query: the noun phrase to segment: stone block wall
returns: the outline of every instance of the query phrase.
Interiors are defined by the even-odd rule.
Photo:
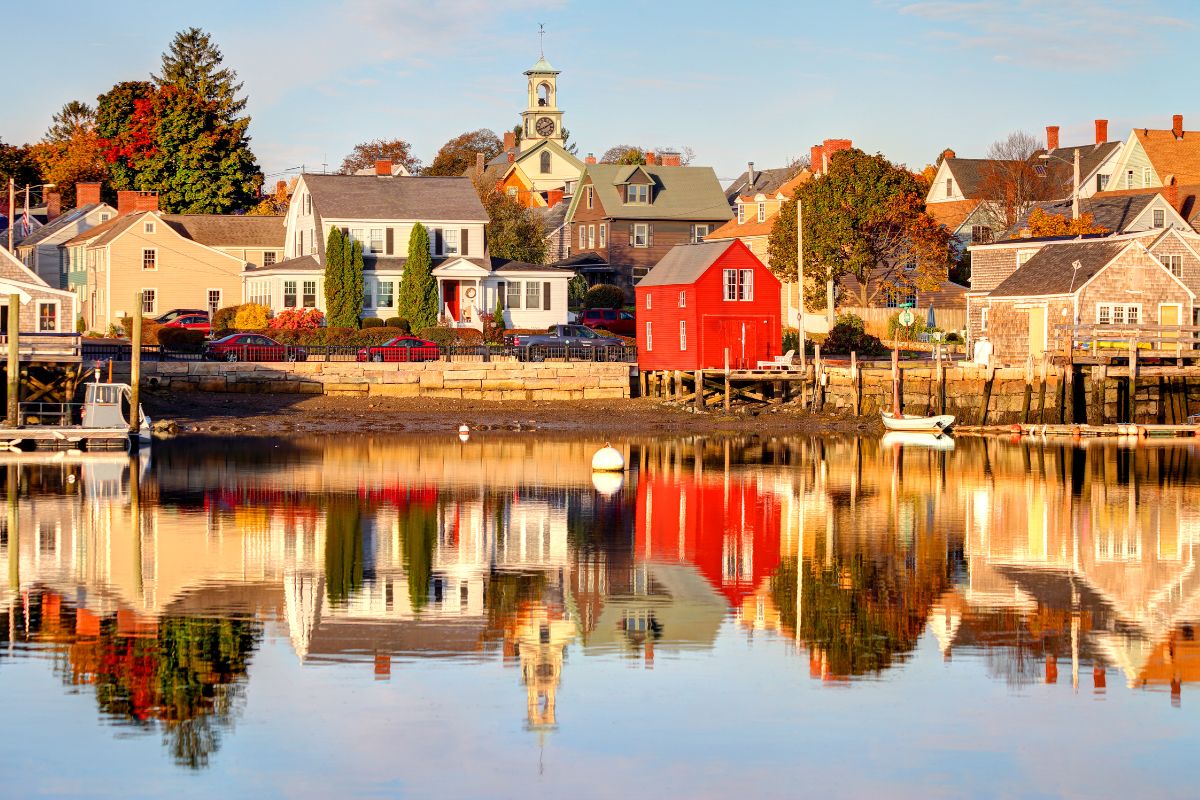
[[[515,362],[438,362],[414,363],[299,362],[270,364],[187,362],[147,363],[143,365],[143,384],[179,391],[318,394],[337,396],[424,397],[488,400],[571,400],[628,398],[631,393],[630,363],[555,362],[527,363]]]

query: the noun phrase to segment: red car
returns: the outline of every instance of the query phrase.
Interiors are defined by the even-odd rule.
[[[207,335],[211,334],[211,324],[207,314],[196,314],[178,317],[164,324],[163,327],[178,328],[200,331]]]
[[[400,336],[392,339],[382,344],[360,349],[357,355],[357,362],[416,362],[436,360],[440,357],[440,348],[433,342],[410,336]]]
[[[248,334],[243,333],[228,335],[207,344],[204,350],[205,360],[236,362],[241,361],[263,362],[268,361],[303,361],[307,359],[307,351],[301,347],[286,346],[266,336],[258,334]]]
[[[578,322],[590,328],[604,330],[619,335],[632,337],[636,335],[636,323],[634,315],[628,312],[611,309],[586,309],[580,314]]]

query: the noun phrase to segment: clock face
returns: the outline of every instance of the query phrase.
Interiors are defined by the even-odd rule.
[[[537,133],[541,136],[547,137],[553,134],[555,129],[555,123],[550,117],[542,117],[537,120],[535,128]]]

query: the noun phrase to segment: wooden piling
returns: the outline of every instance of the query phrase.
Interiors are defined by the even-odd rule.
[[[1126,422],[1132,423],[1136,421],[1136,411],[1139,365],[1139,356],[1136,337],[1130,340],[1129,361],[1128,396],[1128,412]]]
[[[1045,411],[1046,389],[1048,366],[1048,360],[1047,355],[1043,353],[1039,370],[1038,385],[1038,405],[1037,420],[1040,424],[1044,424],[1045,420]]]
[[[704,370],[698,368],[694,374],[694,396],[693,398],[694,406],[697,410],[701,410],[705,408],[704,393]]]
[[[853,401],[854,416],[861,416],[862,411],[861,406],[861,389],[860,370],[857,361],[857,356],[856,352],[851,352],[851,359],[850,373]]]
[[[648,394],[648,389],[647,372],[643,371],[639,371],[639,397],[646,397]]]
[[[677,401],[682,401],[684,395],[682,373],[680,370],[675,370],[673,375],[674,389],[674,399]]]
[[[724,412],[729,413],[731,405],[731,389],[730,366],[730,352],[729,348],[725,348],[724,353]]]
[[[8,427],[16,427],[19,423],[19,403],[20,381],[19,350],[20,306],[20,297],[16,294],[10,294],[8,298],[8,330],[6,331],[8,348],[7,355],[7,423]]]
[[[815,345],[814,372],[814,407],[818,412],[823,410],[825,400],[824,371],[824,363],[821,356],[820,345]]]
[[[1089,372],[1087,389],[1090,389],[1085,400],[1087,407],[1087,421],[1089,425],[1100,426],[1104,424],[1104,385],[1106,378],[1106,368],[1102,365],[1093,365]]]
[[[985,382],[979,420],[979,426],[985,425],[990,403],[992,393],[995,374],[995,366],[990,364],[987,368],[987,377]]]
[[[1028,423],[1030,420],[1029,416],[1032,402],[1033,388],[1033,357],[1031,352],[1027,357],[1024,376],[1025,380],[1021,417],[1022,423]]]
[[[143,300],[142,291],[138,290],[135,294],[135,303],[133,308],[131,340],[131,376],[130,380],[131,394],[129,428],[135,442],[139,426],[141,367],[142,345]]]

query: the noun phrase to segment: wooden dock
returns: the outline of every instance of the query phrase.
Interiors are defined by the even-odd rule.
[[[25,427],[0,427],[0,451],[20,452],[31,447],[38,449],[86,449],[90,447],[109,449],[116,445],[128,447],[130,440],[130,431],[124,428],[86,428],[79,426],[25,426]]]
[[[963,425],[954,427],[955,432],[991,435],[1017,435],[1029,437],[1064,437],[1073,439],[1103,437],[1156,438],[1193,438],[1200,435],[1200,425],[1182,424],[1151,424],[1117,423],[1096,426],[1087,424],[1025,424],[982,426]]]

